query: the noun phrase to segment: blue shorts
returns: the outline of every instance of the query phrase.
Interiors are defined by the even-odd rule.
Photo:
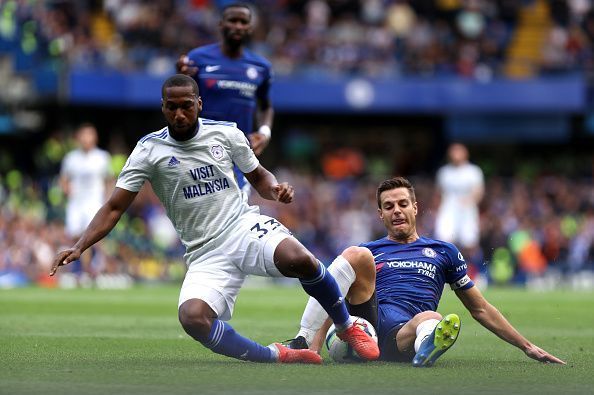
[[[380,303],[378,306],[378,322],[377,326],[378,342],[381,354],[380,359],[388,361],[409,362],[414,356],[414,351],[411,353],[403,353],[398,350],[396,342],[396,335],[401,328],[405,324],[413,318],[409,313],[404,312],[395,306],[387,303]]]

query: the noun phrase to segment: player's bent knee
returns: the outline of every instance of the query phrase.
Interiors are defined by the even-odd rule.
[[[375,264],[373,256],[370,250],[363,247],[351,246],[344,250],[341,255],[348,261],[355,271],[357,275],[361,274],[370,273],[375,273]]]
[[[180,323],[188,335],[201,342],[206,341],[209,335],[214,317],[210,314],[211,310],[206,303],[197,299],[192,299],[183,303],[180,307],[178,312],[178,316]]]
[[[318,271],[318,266],[319,264],[313,255],[305,251],[295,255],[291,260],[292,264],[291,265],[296,277],[301,278],[309,278],[315,275]]]
[[[434,319],[441,320],[443,316],[439,313],[434,311],[425,311],[420,313],[418,313],[413,319],[418,322],[417,323],[417,324],[430,319]]]
[[[276,266],[283,275],[288,277],[307,278],[314,276],[317,273],[319,264],[313,255],[304,247],[301,244],[292,242],[290,239],[285,239],[279,245],[275,251],[274,256]]]

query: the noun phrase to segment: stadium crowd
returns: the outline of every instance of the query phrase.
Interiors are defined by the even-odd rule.
[[[400,75],[459,75],[483,79],[496,75],[514,74],[513,68],[508,68],[510,59],[528,63],[529,75],[592,68],[594,31],[594,11],[589,0],[529,0],[516,1],[454,0],[409,1],[399,0],[276,0],[252,1],[256,9],[256,29],[251,46],[260,54],[270,59],[277,74],[305,74],[317,78],[339,73],[394,77]],[[72,0],[24,1],[9,0],[0,4],[0,50],[11,46],[25,58],[22,64],[37,64],[46,59],[56,67],[64,66],[74,69],[109,69],[146,72],[161,75],[173,73],[176,57],[192,48],[217,41],[219,9],[231,1],[219,0],[110,0],[81,2]],[[527,41],[521,41],[519,31],[522,27],[528,34]],[[535,45],[537,56],[530,56]]]
[[[467,258],[473,265],[474,274],[484,274],[492,284],[520,283],[552,273],[566,278],[583,273],[592,273],[594,266],[594,197],[589,179],[538,174],[528,177],[519,173],[511,177],[487,176],[485,197],[481,204],[481,238],[479,254]],[[0,182],[0,287],[13,286],[30,282],[51,283],[47,275],[53,254],[68,243],[63,229],[65,199],[58,183],[59,162],[69,146],[66,139],[50,139],[35,156],[39,162],[37,171],[26,172],[10,166],[9,154],[4,151]],[[279,218],[314,254],[328,264],[343,248],[383,236],[385,230],[376,215],[375,189],[385,175],[376,174],[364,164],[361,173],[355,177],[320,172],[291,170],[282,166],[275,171],[279,179],[286,180],[295,186],[296,198],[293,204],[280,206],[252,195],[251,203],[260,204],[263,212]],[[146,281],[180,279],[184,272],[182,261],[183,248],[154,195],[145,190],[139,196],[118,226],[94,253],[90,272],[84,275],[92,277],[104,274],[123,274],[132,279]],[[433,178],[426,176],[410,177],[415,182],[419,202],[418,227],[421,234],[433,235],[438,197]],[[114,154],[114,174],[120,170],[123,162]]]

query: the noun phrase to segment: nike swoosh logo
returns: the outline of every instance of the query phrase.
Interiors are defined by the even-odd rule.
[[[378,254],[373,256],[374,258],[375,259],[380,256],[384,254],[383,252]]]
[[[207,65],[209,66],[205,66],[205,71],[208,72],[213,72],[218,70],[222,67],[219,65],[212,65],[214,66]]]

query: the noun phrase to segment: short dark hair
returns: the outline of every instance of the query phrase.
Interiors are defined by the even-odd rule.
[[[242,2],[233,2],[235,3],[228,4],[223,7],[221,11],[221,18],[222,18],[227,10],[233,8],[243,8],[248,10],[249,11],[250,19],[251,21],[253,12],[252,8],[249,4]]]
[[[175,87],[180,87],[191,86],[194,94],[199,97],[199,90],[198,86],[196,82],[193,78],[183,74],[175,74],[167,79],[163,84],[162,89],[162,98],[164,99],[166,95],[165,92],[166,88]]]
[[[398,176],[381,182],[377,190],[376,194],[378,206],[381,210],[381,201],[380,196],[382,192],[398,188],[406,188],[409,192],[410,197],[412,202],[416,202],[416,197],[415,193],[414,188],[409,180],[403,177]]]

